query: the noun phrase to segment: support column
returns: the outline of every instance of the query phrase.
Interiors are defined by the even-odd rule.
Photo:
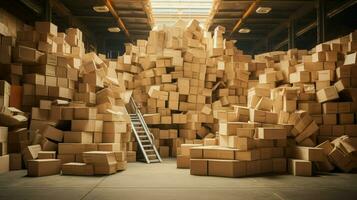
[[[44,20],[47,21],[52,22],[52,1],[50,0],[45,0],[44,11]]]
[[[326,17],[325,0],[317,0],[317,11],[316,9],[317,17],[317,44],[322,43],[326,41],[325,39],[326,23]]]
[[[295,48],[295,39],[296,35],[295,28],[295,21],[294,19],[290,19],[289,21],[288,32],[288,49],[292,49]]]

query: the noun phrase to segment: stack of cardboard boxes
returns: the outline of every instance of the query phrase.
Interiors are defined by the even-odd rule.
[[[93,52],[85,54],[81,30],[74,28],[67,29],[65,33],[57,32],[57,26],[48,22],[36,22],[35,29],[27,26],[17,34],[16,42],[9,44],[9,38],[2,37],[4,45],[10,46],[8,59],[2,59],[6,65],[1,68],[11,68],[11,79],[7,79],[12,83],[11,88],[7,82],[1,81],[1,103],[2,111],[1,115],[7,116],[5,126],[13,126],[24,121],[21,111],[11,108],[6,108],[13,102],[10,97],[17,96],[12,94],[19,87],[20,94],[18,98],[23,100],[15,106],[31,113],[30,130],[14,128],[9,129],[8,148],[10,155],[10,169],[21,169],[23,162],[30,176],[40,176],[60,173],[61,164],[70,163],[65,165],[65,174],[74,174],[81,175],[81,169],[93,168],[91,173],[87,172],[83,175],[104,174],[110,174],[114,171],[126,169],[127,153],[130,161],[136,161],[135,142],[131,136],[131,129],[129,125],[129,118],[125,105],[132,94],[126,90],[122,73],[118,73],[121,69],[117,66],[117,62],[106,58]],[[83,157],[83,152],[99,151],[93,154],[93,161],[86,161]],[[98,174],[95,167],[101,165],[101,161],[104,167],[108,164],[109,168],[100,167]],[[1,146],[5,148],[5,142],[2,137]],[[104,157],[110,157],[110,161],[105,161]],[[8,121],[11,117],[17,121]],[[23,82],[22,86],[14,86]],[[15,79],[19,75],[19,80]]]
[[[274,172],[278,173],[282,173],[286,172],[286,161],[284,149],[286,145],[287,131],[284,127],[258,127],[260,124],[252,124],[237,122],[220,123],[220,147],[216,146],[195,147],[190,149],[190,166],[191,174],[196,175],[221,176],[230,177],[239,177],[255,175]]]

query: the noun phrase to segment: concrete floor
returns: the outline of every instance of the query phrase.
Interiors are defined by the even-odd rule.
[[[175,160],[166,160],[161,164],[130,163],[127,170],[110,176],[92,177],[66,176],[57,175],[38,178],[26,177],[26,170],[14,171],[0,175],[0,199],[12,200],[17,199],[49,199],[53,200],[92,199],[117,199],[121,200],[132,199],[158,200],[163,199],[167,200],[176,199],[182,200],[193,199],[197,200],[200,199],[208,200],[215,199],[233,200],[242,199],[279,199],[316,199],[357,199],[357,174],[347,174],[337,173],[312,177],[296,177],[289,175],[280,175],[256,177],[238,178],[207,177],[193,176],[189,175],[189,170],[183,169],[176,169],[176,165]]]

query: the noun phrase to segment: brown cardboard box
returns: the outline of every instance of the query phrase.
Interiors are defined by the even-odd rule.
[[[41,176],[45,176],[58,174],[60,173],[61,165],[61,160],[59,159],[39,159],[35,160],[29,160],[28,162],[28,166],[27,173],[28,171],[28,176],[37,176],[35,177]]]
[[[203,158],[208,159],[221,159],[230,160],[234,160],[235,157],[234,156],[236,150],[234,149],[219,147],[215,147],[213,148],[204,148],[203,151]]]
[[[203,148],[199,147],[192,147],[190,150],[190,158],[199,159],[203,158]]]
[[[190,156],[186,155],[177,155],[177,161],[176,159],[177,163],[176,161],[177,165],[177,168],[185,169],[189,169],[190,167]]]
[[[204,159],[190,159],[190,174],[192,175],[207,176],[208,174],[208,160]]]
[[[67,143],[75,143],[88,144],[93,143],[93,133],[87,132],[64,132],[64,142]]]
[[[24,157],[25,164],[26,166],[27,161],[30,160],[37,159],[38,157],[38,152],[42,151],[41,150],[41,146],[39,145],[30,145],[32,146],[27,146],[23,151],[22,153]]]
[[[247,168],[246,161],[228,160],[208,160],[208,175],[211,176],[233,177],[241,177],[246,176]]]
[[[9,171],[10,162],[9,161],[9,155],[2,155],[4,156],[0,156],[0,174],[3,173],[4,173]]]
[[[119,161],[121,162],[117,162],[117,171],[122,171],[127,169],[127,161]]]
[[[335,87],[334,86],[330,86],[320,90],[316,93],[318,102],[321,103],[337,99],[339,98],[339,96]]]
[[[237,128],[236,135],[239,137],[241,137],[254,138],[255,130],[255,128]]]
[[[169,153],[169,146],[160,146],[159,149],[159,153],[162,158],[168,158],[170,154]]]
[[[253,149],[255,150],[244,151],[240,151],[242,150],[235,151],[235,160],[247,161],[256,160],[260,159],[260,151],[257,149]]]
[[[272,159],[266,159],[264,160],[260,160],[260,173],[269,173],[273,172],[273,163]]]
[[[181,155],[190,156],[190,149],[193,147],[198,147],[203,145],[201,144],[181,144],[181,151],[180,153]]]
[[[36,23],[35,21],[35,27],[37,32],[45,34],[48,34],[52,36],[57,36],[57,26],[54,24],[50,22],[41,22],[37,21]]]
[[[179,78],[178,81],[178,92],[181,94],[185,95],[189,95],[190,87],[190,80],[185,78]]]
[[[56,151],[41,151],[39,152],[38,153],[38,159],[56,159]]]
[[[252,161],[246,161],[246,170],[247,168],[246,174],[247,176],[260,174],[261,172],[261,164],[260,160],[256,160]]]
[[[73,175],[86,176],[90,176],[94,175],[94,168],[92,164],[80,163],[71,162],[69,163],[62,164],[61,169],[62,167],[62,174],[65,175]]]
[[[79,108],[75,108],[74,111],[74,119],[79,120],[83,119],[88,120],[95,120],[96,118],[97,113],[97,109],[94,107],[83,107]]]
[[[71,130],[73,131],[96,132],[101,132],[102,130],[103,125],[103,121],[99,120],[72,120],[71,125]]]
[[[58,143],[53,142],[53,141],[46,138],[42,138],[44,139],[41,141],[42,150],[47,151],[56,151],[58,148]]]
[[[75,154],[59,154],[56,156],[58,157],[56,158],[61,160],[61,164],[72,162],[75,162]]]
[[[53,127],[49,125],[43,130],[42,135],[47,138],[58,142],[62,142],[63,140],[63,131],[60,130]]]
[[[71,143],[59,143],[58,146],[58,154],[75,154],[82,153],[88,150],[87,144]]]
[[[97,144],[98,147],[98,151],[112,151],[114,152],[119,151],[121,150],[120,145],[120,143],[101,143]]]
[[[340,113],[339,116],[339,124],[354,124],[355,119],[354,118],[354,114],[352,113]]]
[[[0,126],[0,142],[7,142],[8,140],[8,127]]]
[[[274,158],[272,159],[273,165],[273,172],[276,173],[285,173],[287,170],[287,165],[286,158]]]
[[[296,159],[298,159],[310,161],[324,161],[324,157],[323,148],[309,147],[295,146],[297,147],[293,147],[292,152],[292,157]]]
[[[253,139],[249,138],[247,138],[239,137],[237,140],[237,148],[241,150],[246,150],[253,149],[255,147],[255,143]]]
[[[260,128],[256,129],[258,130],[256,137],[260,139],[286,139],[287,135],[287,130],[284,128]]]
[[[33,64],[38,63],[39,59],[43,54],[35,49],[23,46],[17,46],[13,49],[12,54],[14,61],[21,63],[29,64]]]
[[[289,164],[288,162],[289,168],[289,173],[293,174],[295,176],[312,176],[312,163],[309,161],[293,159],[289,159]]]
[[[113,134],[114,133],[123,133],[127,132],[127,124],[124,122],[103,122],[103,133]]]
[[[299,134],[298,135],[295,139],[298,143],[302,142],[303,140],[309,137],[313,134],[317,132],[319,128],[315,122],[313,120],[304,130],[304,131]]]
[[[10,165],[10,170],[18,170],[22,169],[22,155],[19,153],[11,153],[10,155],[9,153]]]

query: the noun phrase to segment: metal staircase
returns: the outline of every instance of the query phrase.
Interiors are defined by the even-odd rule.
[[[133,98],[131,96],[129,103],[131,107],[133,113],[129,114],[131,121],[132,132],[133,132],[136,138],[138,144],[140,148],[146,162],[149,163],[153,163],[162,162],[162,160],[154,144],[154,137],[150,131],[144,119]]]

